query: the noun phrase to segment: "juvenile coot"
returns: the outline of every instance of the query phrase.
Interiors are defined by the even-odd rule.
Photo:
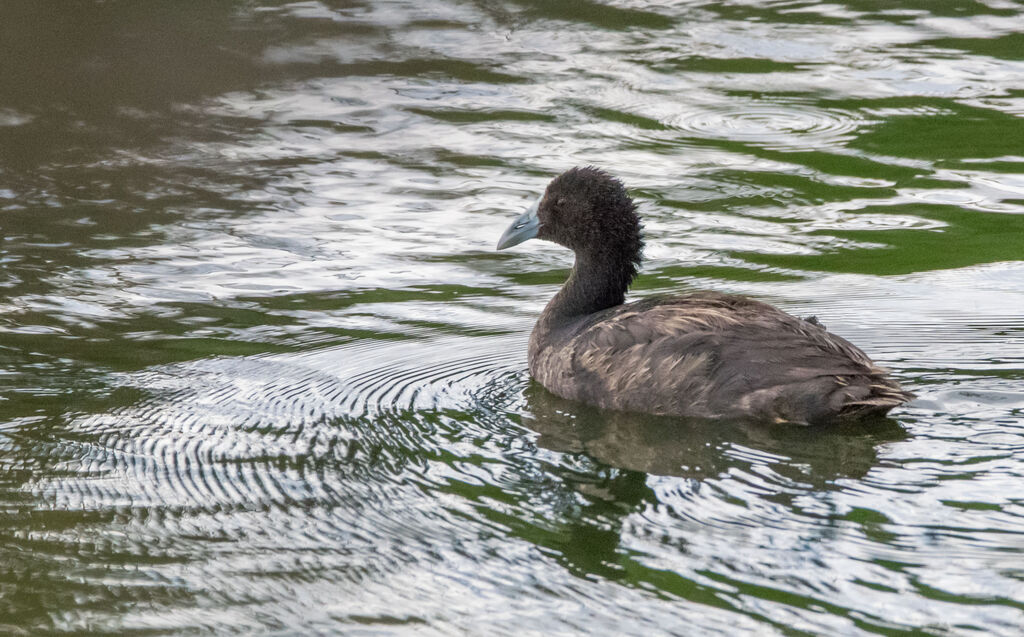
[[[545,308],[532,333],[528,353],[530,374],[550,391],[562,397],[616,410],[705,418],[733,418],[815,424],[880,415],[913,398],[853,344],[826,331],[817,321],[802,320],[751,298],[703,291],[683,296],[651,298],[624,305],[624,296],[640,265],[643,243],[637,209],[621,182],[595,167],[576,167],[553,179],[542,197],[507,229],[497,244],[499,250],[536,237],[554,242],[575,251],[575,264],[565,284]]]

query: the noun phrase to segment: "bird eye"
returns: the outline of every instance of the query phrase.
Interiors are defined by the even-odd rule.
[[[564,197],[560,196],[552,200],[550,198],[548,207],[549,213],[552,217],[558,217],[562,211],[565,201]]]

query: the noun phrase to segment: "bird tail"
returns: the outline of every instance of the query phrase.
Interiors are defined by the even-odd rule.
[[[840,412],[840,418],[861,418],[867,416],[883,416],[895,407],[914,399],[915,395],[902,389],[893,381],[887,378],[883,378],[871,384],[869,393],[866,397],[850,401],[844,404]]]

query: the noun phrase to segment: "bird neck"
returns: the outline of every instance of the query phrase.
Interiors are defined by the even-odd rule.
[[[577,253],[574,266],[566,282],[545,309],[544,316],[556,322],[571,320],[622,304],[627,290],[632,280],[636,276],[639,256],[605,250],[599,252]]]

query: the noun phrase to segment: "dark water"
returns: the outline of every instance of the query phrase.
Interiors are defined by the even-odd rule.
[[[511,634],[1021,634],[1024,614],[1024,7],[1015,2],[804,2],[484,1],[364,2],[328,3],[2,3],[0,20],[0,633]],[[524,346],[532,321],[564,278],[570,255],[548,244],[494,253],[496,237],[557,172],[595,162],[633,187],[646,220],[649,259],[633,295],[704,288],[749,294],[822,321],[888,366],[920,399],[870,427],[814,430],[701,424],[604,413],[557,400],[528,382]]]

